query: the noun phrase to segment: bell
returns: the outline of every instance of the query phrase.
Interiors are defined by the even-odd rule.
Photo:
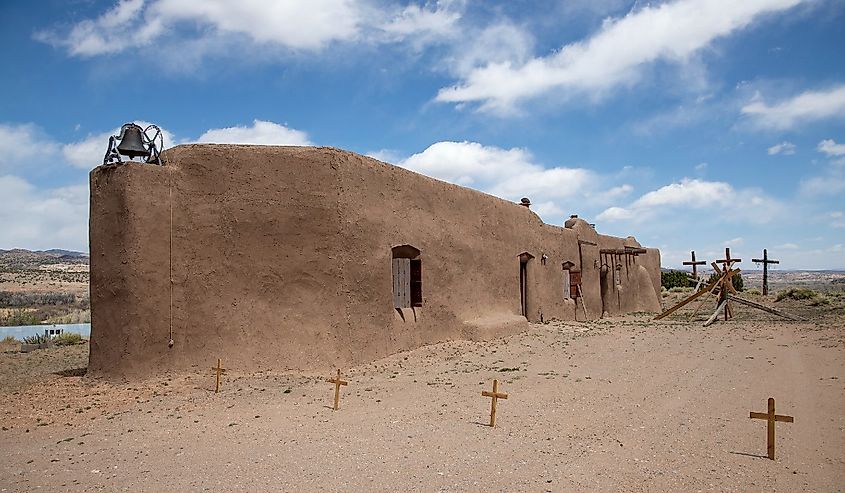
[[[119,137],[120,143],[117,147],[117,151],[122,155],[127,156],[131,159],[135,157],[150,157],[150,152],[144,144],[143,129],[139,126],[135,124],[125,124],[121,129]]]

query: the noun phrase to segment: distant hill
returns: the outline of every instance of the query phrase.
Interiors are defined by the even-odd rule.
[[[81,252],[58,249],[53,249],[42,251],[32,251],[24,249],[18,249],[4,250],[0,249],[0,269],[12,270],[29,269],[37,269],[42,265],[65,264],[82,264],[87,265],[89,262],[89,255]]]
[[[90,256],[85,253],[81,252],[65,250],[61,249],[49,249],[51,250],[37,251],[34,253],[40,253],[60,255],[62,257],[70,257],[74,258],[79,257],[84,257],[86,258]]]

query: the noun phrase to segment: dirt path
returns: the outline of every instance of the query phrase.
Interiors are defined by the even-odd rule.
[[[351,384],[343,389],[340,412],[331,411],[332,386],[316,375],[240,374],[233,368],[224,381],[223,392],[215,397],[210,372],[119,386],[72,377],[43,382],[16,396],[2,395],[4,430],[0,435],[0,491],[59,490],[263,490],[586,491],[841,491],[845,482],[845,330],[839,325],[733,322],[705,328],[633,318],[587,324],[535,324],[528,333],[485,343],[452,342],[412,351],[345,372]],[[765,411],[768,396],[776,397],[778,413],[796,416],[794,424],[777,424],[777,461],[765,459],[765,421],[748,419],[748,411]],[[510,399],[500,401],[496,429],[487,428],[490,401],[479,393],[490,388],[492,379],[498,377]]]

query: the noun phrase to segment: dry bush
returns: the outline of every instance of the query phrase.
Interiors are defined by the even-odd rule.
[[[14,310],[10,310],[5,316],[0,315],[0,326],[13,326],[34,325],[38,324],[40,320],[38,316],[30,311],[22,309],[18,309]]]
[[[807,300],[819,298],[820,294],[816,291],[806,288],[791,288],[777,292],[776,301],[781,301],[785,299],[800,300]]]
[[[691,287],[684,287],[676,286],[671,288],[667,289],[670,293],[689,292],[690,292],[695,288]]]
[[[82,338],[80,334],[71,332],[65,332],[60,334],[53,337],[52,341],[55,345],[59,346],[74,345],[78,344],[82,342]]]

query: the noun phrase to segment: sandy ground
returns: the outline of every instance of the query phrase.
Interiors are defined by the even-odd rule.
[[[680,321],[654,322],[644,315],[590,323],[551,323],[531,326],[529,332],[489,342],[449,342],[396,355],[372,364],[344,370],[350,386],[342,388],[341,411],[332,411],[333,386],[323,380],[330,375],[279,374],[271,371],[247,375],[232,367],[224,378],[220,395],[214,395],[213,362],[191,374],[165,376],[141,382],[115,384],[78,376],[88,346],[57,349],[48,373],[38,376],[33,371],[13,381],[5,377],[0,398],[0,491],[221,491],[786,491],[842,491],[845,486],[845,334],[841,317],[798,323],[741,315],[735,320],[706,328]],[[766,423],[748,418],[749,411],[765,411],[768,396],[776,397],[777,413],[795,416],[794,424],[777,424],[777,461],[766,460]],[[480,395],[497,377],[510,398],[500,401],[496,428],[487,427],[491,400]],[[34,364],[31,355],[3,354],[3,375]]]

